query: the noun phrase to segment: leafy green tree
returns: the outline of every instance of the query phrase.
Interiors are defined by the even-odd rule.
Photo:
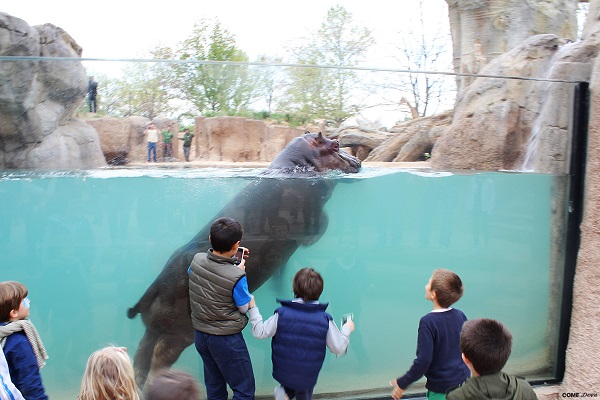
[[[177,68],[179,89],[186,99],[191,102],[200,113],[232,115],[248,108],[249,104],[256,98],[256,90],[252,73],[247,65],[240,65],[221,63],[210,63],[210,61],[248,62],[248,56],[236,46],[234,36],[217,21],[213,22],[202,20],[195,24],[191,36],[182,42],[178,53],[179,59],[192,62],[180,64]]]
[[[270,114],[273,110],[275,99],[280,96],[285,85],[285,73],[284,68],[268,64],[282,64],[283,60],[279,57],[270,57],[263,55],[258,58],[257,62],[263,63],[266,65],[257,67],[254,71],[256,77],[257,93],[261,95],[267,113]]]
[[[306,67],[299,67],[291,68],[289,72],[290,82],[285,96],[279,108],[290,108],[294,111],[307,114],[311,117],[326,118],[340,123],[351,115],[359,111],[360,107],[355,101],[356,95],[355,89],[358,85],[358,80],[355,72],[347,67],[355,67],[363,59],[366,52],[374,43],[370,30],[365,27],[358,26],[354,21],[351,13],[342,6],[336,6],[329,9],[325,20],[309,40],[292,50],[295,63]],[[328,68],[315,68],[309,66],[324,65]]]
[[[169,60],[172,56],[172,50],[167,47],[158,47],[151,51],[152,61],[129,64],[123,70],[124,78],[107,80],[105,86],[104,107],[108,115],[123,117],[137,115],[152,119],[160,115],[173,117],[177,107],[173,103],[175,88],[175,76],[171,66],[167,63],[159,60]]]

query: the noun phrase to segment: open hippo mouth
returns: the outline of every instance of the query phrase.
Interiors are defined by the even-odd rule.
[[[340,167],[340,170],[345,173],[358,173],[362,167],[360,159],[342,150],[338,150],[338,155],[342,160],[342,166],[344,163],[347,167]]]
[[[294,138],[278,156],[274,159],[265,174],[291,173],[296,175],[320,173],[330,171],[339,171],[345,173],[358,173],[361,167],[361,161],[356,157],[340,149],[339,140],[326,138],[321,132],[316,133],[306,132],[304,135]]]

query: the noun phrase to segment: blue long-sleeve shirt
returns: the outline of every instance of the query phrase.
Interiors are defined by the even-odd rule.
[[[13,383],[27,400],[47,400],[48,396],[46,395],[36,357],[31,344],[23,331],[12,334],[6,338],[6,342],[4,347],[4,351],[10,372],[10,376]]]
[[[397,383],[400,388],[405,389],[424,375],[427,379],[426,388],[431,391],[439,393],[444,393],[449,389],[457,386],[464,382],[470,375],[470,371],[462,360],[460,348],[460,334],[463,324],[467,319],[464,313],[457,309],[450,308],[432,311],[420,319],[419,325],[416,357],[412,366],[407,373],[397,379]]]

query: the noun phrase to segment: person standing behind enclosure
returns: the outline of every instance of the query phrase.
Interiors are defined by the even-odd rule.
[[[88,95],[89,111],[95,113],[96,113],[97,109],[97,89],[98,83],[96,82],[94,77],[93,76],[89,78],[88,87]]]
[[[150,162],[151,158],[151,152],[153,155],[153,161],[157,163],[157,152],[156,145],[159,139],[158,135],[158,131],[154,123],[151,123],[145,131],[147,138],[148,150],[147,161]]]
[[[163,160],[166,161],[172,161],[172,145],[173,147],[172,139],[174,135],[171,131],[173,125],[169,125],[162,133],[163,147]]]
[[[183,138],[179,138],[179,139],[184,141],[183,144],[183,148],[184,156],[186,161],[189,161],[189,157],[192,140],[194,136],[194,134],[190,132],[189,128],[184,129],[184,134]]]
[[[435,400],[446,400],[445,394],[448,389],[456,387],[465,381],[471,373],[462,360],[460,348],[460,333],[463,325],[467,318],[463,312],[450,306],[456,302],[462,297],[464,289],[461,279],[452,271],[440,268],[433,271],[432,276],[425,287],[425,298],[433,302],[433,311],[422,317],[419,323],[417,349],[417,355],[412,366],[406,374],[389,383],[393,387],[392,396],[395,400],[402,398],[405,388],[425,375],[426,379],[427,398]]]
[[[34,325],[27,318],[29,314],[30,302],[27,289],[22,283],[14,281],[0,282],[0,339],[9,369],[12,382],[27,400],[43,400],[48,399],[42,381],[40,370],[45,364],[47,357],[46,351]]]
[[[242,238],[243,230],[239,222],[231,218],[224,217],[216,220],[211,225],[209,238],[212,248],[205,253],[199,253],[195,255],[188,270],[189,276],[189,289],[192,323],[195,330],[195,346],[203,361],[205,383],[208,400],[227,400],[227,384],[232,388],[234,400],[243,399],[255,399],[255,380],[249,353],[242,332],[248,321],[246,314],[248,305],[252,298],[248,290],[247,280],[245,272],[245,259],[238,260],[235,256]]]
[[[140,396],[136,386],[132,362],[127,353],[127,349],[123,347],[107,346],[92,353],[88,359],[85,371],[82,380],[78,400],[140,400]]]
[[[253,297],[249,309],[253,336],[260,339],[272,337],[273,378],[281,384],[275,388],[274,394],[275,400],[287,400],[295,398],[299,400],[310,400],[326,355],[326,347],[336,354],[342,354],[348,347],[350,334],[354,329],[354,323],[351,319],[343,325],[340,332],[329,314],[325,312],[328,304],[320,304],[318,300],[323,291],[324,284],[321,275],[312,268],[303,268],[295,274],[292,286],[295,299],[291,301],[279,301],[283,305],[275,311],[274,315],[264,322]]]

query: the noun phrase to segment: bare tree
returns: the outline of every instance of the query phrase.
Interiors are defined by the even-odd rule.
[[[425,21],[424,14],[424,1],[420,0],[417,17],[411,21],[408,32],[402,33],[399,46],[397,47],[398,53],[395,57],[398,62],[398,68],[407,72],[385,75],[385,80],[378,85],[384,89],[387,105],[394,105],[408,108],[413,119],[435,113],[441,109],[451,108],[455,97],[455,89],[454,78],[442,73],[452,71],[452,44],[448,26],[428,26]]]

